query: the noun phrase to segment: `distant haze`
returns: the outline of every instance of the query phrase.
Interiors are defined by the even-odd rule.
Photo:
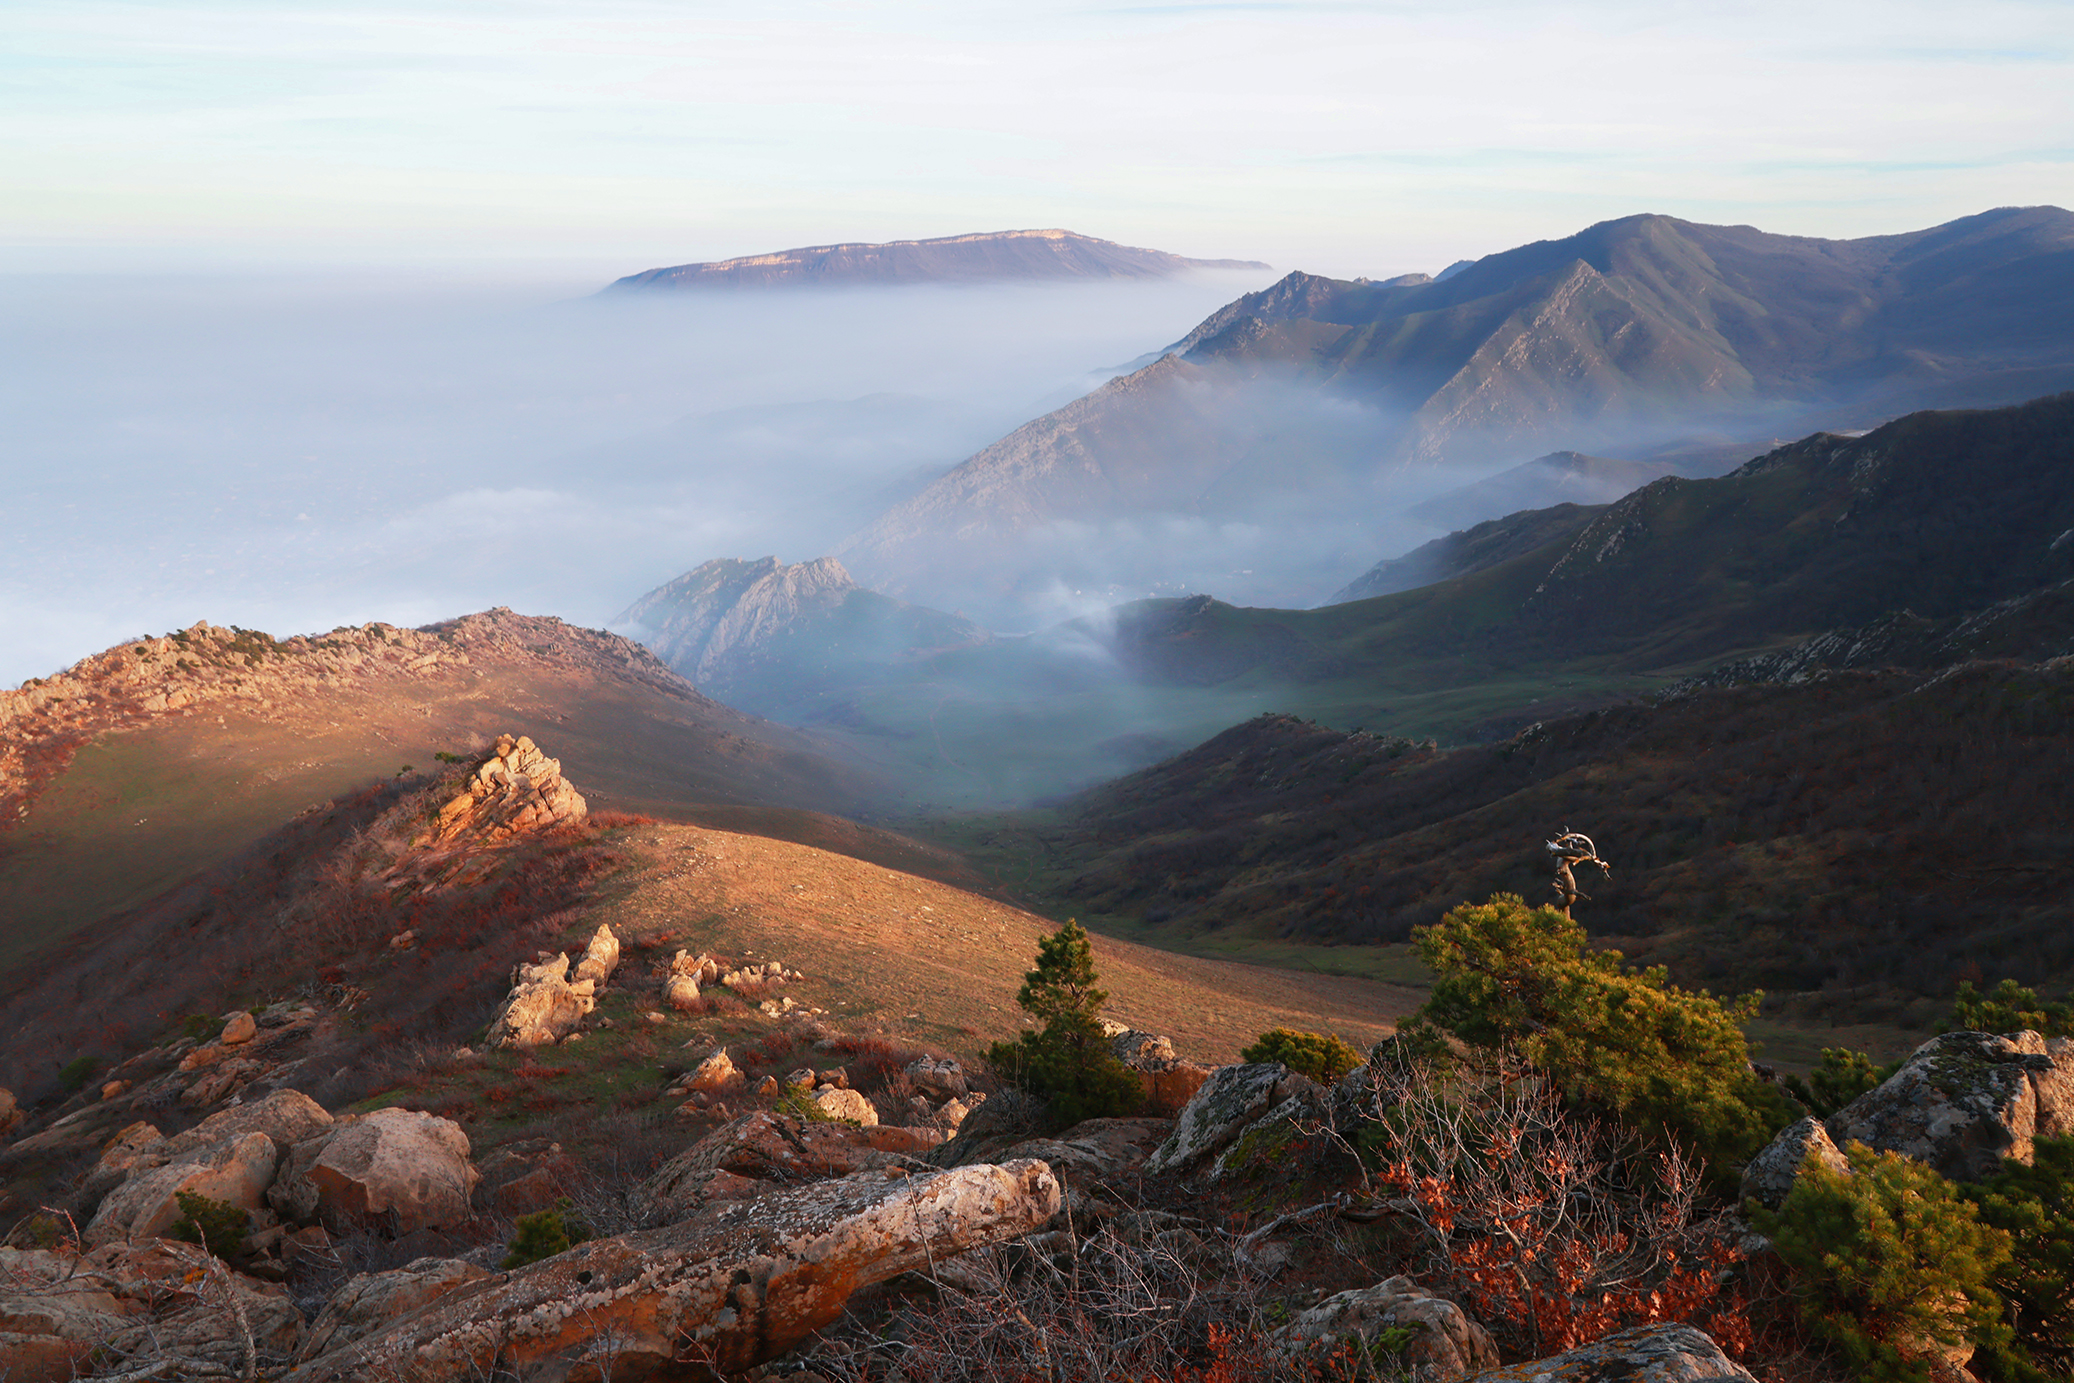
[[[709,300],[585,300],[599,282],[517,283],[425,277],[0,277],[0,428],[9,496],[0,510],[0,685],[47,673],[121,639],[207,620],[285,634],[377,619],[414,624],[498,604],[600,626],[640,594],[716,555],[815,557],[890,504],[1009,430],[1100,383],[1105,370],[1179,337],[1211,310],[1270,278],[1260,273],[1033,287],[904,288]]]

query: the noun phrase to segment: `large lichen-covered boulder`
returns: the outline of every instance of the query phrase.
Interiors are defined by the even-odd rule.
[[[1019,1237],[1047,1221],[1061,1204],[1058,1183],[1043,1162],[968,1167],[917,1176],[864,1174],[719,1206],[687,1223],[595,1241],[497,1279],[462,1287],[385,1331],[309,1362],[286,1375],[287,1383],[343,1383],[372,1377],[419,1383],[501,1376],[525,1383],[608,1377],[619,1383],[685,1375],[685,1360],[695,1360],[726,1376],[783,1354],[838,1316],[854,1291],[969,1250]]]
[[[389,1107],[340,1121],[318,1136],[297,1144],[266,1198],[282,1218],[303,1224],[321,1221],[326,1228],[338,1233],[372,1222],[393,1227],[397,1234],[461,1223],[470,1217],[470,1195],[480,1176],[471,1162],[468,1137],[454,1121],[418,1111]]]
[[[260,1208],[277,1171],[278,1151],[267,1134],[251,1131],[208,1148],[194,1150],[164,1165],[138,1171],[104,1198],[83,1236],[88,1245],[96,1247],[121,1240],[150,1238],[165,1235],[183,1214],[178,1202],[179,1193],[190,1193],[252,1211]]]
[[[2034,1138],[2074,1132],[2074,1039],[2047,1040],[2030,1031],[2003,1036],[1963,1031],[1942,1034],[1922,1045],[1892,1077],[1825,1120],[1826,1133],[1839,1147],[1854,1141],[1915,1158],[1954,1180],[1977,1180],[1996,1174],[2005,1159],[2031,1163]]]
[[[1685,1380],[1725,1379],[1756,1383],[1754,1376],[1726,1356],[1707,1333],[1687,1325],[1653,1325],[1626,1330],[1553,1357],[1479,1372],[1468,1376],[1475,1383],[1681,1383]]]
[[[368,1336],[461,1287],[493,1277],[488,1270],[459,1259],[425,1257],[394,1270],[353,1276],[326,1304],[311,1326],[298,1353],[299,1361],[315,1358]]]
[[[1371,1287],[1340,1292],[1301,1313],[1268,1337],[1269,1350],[1286,1362],[1320,1363],[1343,1345],[1356,1343],[1365,1350],[1382,1330],[1405,1326],[1416,1331],[1394,1361],[1424,1383],[1445,1383],[1479,1369],[1495,1368],[1500,1362],[1496,1347],[1483,1327],[1449,1299],[1432,1294],[1407,1277],[1397,1276]]]
[[[1250,1125],[1297,1096],[1323,1097],[1318,1085],[1279,1063],[1249,1063],[1218,1068],[1181,1110],[1172,1133],[1146,1164],[1146,1173],[1156,1175],[1185,1169],[1235,1143]]]
[[[1849,1161],[1831,1139],[1822,1123],[1810,1115],[1789,1126],[1747,1164],[1741,1180],[1741,1199],[1776,1211],[1790,1193],[1796,1180],[1810,1165],[1848,1174]]]

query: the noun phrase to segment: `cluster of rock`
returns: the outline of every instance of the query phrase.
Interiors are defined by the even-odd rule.
[[[710,953],[702,952],[695,957],[680,949],[669,963],[664,979],[664,999],[674,1008],[687,1011],[699,1003],[703,988],[717,985],[749,997],[759,997],[769,988],[803,980],[803,975],[779,962],[753,962],[729,968]],[[781,1012],[789,1012],[798,1007],[794,1001],[779,1005]],[[761,1007],[767,1010],[770,1006],[767,1000]]]
[[[566,953],[540,953],[534,964],[520,963],[514,970],[512,987],[489,1026],[489,1045],[500,1048],[528,1048],[553,1045],[567,1039],[596,1008],[597,995],[616,970],[621,955],[618,940],[607,924],[601,924],[573,968]]]
[[[464,838],[487,843],[580,820],[587,815],[587,802],[561,774],[560,762],[543,754],[528,736],[500,735],[488,757],[478,765],[462,790],[439,809],[432,826],[432,843],[441,844]]]

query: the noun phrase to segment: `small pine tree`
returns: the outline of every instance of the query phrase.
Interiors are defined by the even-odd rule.
[[[1990,1277],[2010,1256],[2011,1236],[1983,1222],[1958,1188],[1923,1163],[1853,1141],[1846,1148],[1850,1172],[1806,1166],[1776,1213],[1752,1206],[1752,1220],[1803,1284],[1803,1316],[1812,1332],[1843,1352],[1860,1380],[1898,1380],[1923,1377],[1915,1358],[1932,1348],[1973,1343],[2005,1348],[2010,1336]]]
[[[1991,1285],[2007,1304],[2015,1336],[2010,1342],[1988,1341],[1968,1367],[1974,1374],[1993,1383],[2049,1383],[2074,1377],[2074,1136],[2035,1139],[2033,1165],[2008,1161],[2000,1173],[1985,1182],[1960,1189],[1978,1208],[1980,1221],[2011,1236],[2010,1258],[1992,1275]]]
[[[182,1215],[170,1228],[171,1237],[185,1242],[201,1244],[217,1257],[228,1261],[243,1254],[251,1217],[245,1209],[189,1191],[177,1191],[175,1198]]]
[[[1416,1040],[1436,1028],[1476,1046],[1514,1048],[1553,1079],[1572,1103],[1646,1132],[1660,1130],[1686,1142],[1719,1167],[1746,1161],[1792,1118],[1785,1101],[1752,1073],[1741,1023],[1754,1015],[1760,996],[1753,994],[1731,1004],[1671,985],[1664,969],[1630,970],[1618,951],[1590,951],[1581,925],[1555,907],[1531,908],[1517,895],[1498,894],[1482,905],[1461,905],[1433,926],[1414,929],[1414,946],[1436,977],[1429,999],[1405,1030]]]
[[[2001,1034],[2031,1029],[2048,1038],[2074,1036],[2074,1004],[2043,1002],[2035,991],[2005,977],[1993,991],[1982,996],[1970,981],[1962,981],[1957,989],[1952,1016],[1939,1024],[1940,1031],[1977,1031]]]
[[[552,1208],[519,1217],[515,1223],[515,1233],[499,1269],[507,1271],[551,1258],[593,1237],[590,1225],[577,1214],[572,1201],[564,1197]]]
[[[1040,940],[1035,968],[1026,974],[1016,1003],[1044,1026],[1036,1032],[1024,1032],[1016,1042],[995,1042],[986,1054],[989,1062],[1022,1089],[1045,1100],[1053,1126],[1060,1128],[1092,1118],[1134,1114],[1143,1102],[1143,1088],[1137,1074],[1119,1062],[1102,1032],[1099,1014],[1109,995],[1098,988],[1088,934],[1070,918],[1054,935]]]
[[[1822,1065],[1805,1079],[1789,1075],[1782,1083],[1787,1091],[1817,1116],[1826,1118],[1880,1084],[1899,1067],[1877,1068],[1867,1054],[1844,1048],[1823,1048]]]
[[[1335,1035],[1277,1028],[1260,1035],[1254,1044],[1243,1049],[1240,1055],[1246,1062],[1279,1062],[1293,1071],[1320,1083],[1330,1085],[1364,1063],[1365,1058],[1359,1050]]]

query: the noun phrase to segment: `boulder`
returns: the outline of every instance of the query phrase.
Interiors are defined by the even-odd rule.
[[[2002,1036],[1963,1031],[1942,1034],[1921,1046],[1892,1077],[1824,1121],[1829,1138],[1839,1147],[1855,1140],[1922,1161],[1953,1180],[1977,1180],[1993,1175],[2007,1158],[2030,1164],[2034,1137],[2074,1132],[2074,1039],[2046,1040],[2033,1031]]]
[[[704,978],[704,966],[709,962],[703,957],[696,959],[680,949],[673,958],[664,984],[664,995],[667,1002],[674,1007],[683,1010],[693,1007],[700,1000],[701,984],[708,982]]]
[[[513,1218],[553,1207],[581,1177],[581,1169],[556,1141],[535,1137],[502,1145],[480,1160],[478,1167],[481,1178],[472,1195],[472,1204]]]
[[[311,1326],[298,1353],[298,1360],[307,1360],[351,1344],[408,1315],[460,1287],[492,1278],[490,1271],[459,1259],[427,1257],[391,1271],[356,1275],[333,1295]]]
[[[1379,1332],[1391,1327],[1411,1327],[1418,1331],[1393,1362],[1424,1383],[1442,1383],[1500,1364],[1499,1354],[1484,1328],[1451,1300],[1430,1293],[1405,1276],[1397,1276],[1372,1287],[1343,1291],[1304,1311],[1268,1337],[1269,1351],[1288,1363],[1320,1363],[1343,1344],[1354,1343],[1365,1351]]]
[[[251,1132],[263,1132],[280,1148],[287,1149],[332,1127],[334,1119],[317,1101],[298,1090],[286,1089],[217,1112],[190,1129],[166,1140],[157,1150],[170,1160]]]
[[[163,1165],[136,1172],[103,1199],[84,1236],[87,1245],[98,1247],[115,1241],[163,1236],[182,1215],[176,1196],[185,1191],[252,1211],[261,1208],[265,1194],[277,1171],[278,1155],[273,1141],[255,1130]]]
[[[677,1361],[694,1357],[722,1375],[741,1372],[783,1354],[838,1316],[854,1291],[966,1251],[1017,1237],[1046,1222],[1060,1207],[1059,1185],[1042,1163],[1024,1162],[911,1176],[859,1175],[724,1205],[689,1223],[598,1240],[497,1279],[461,1287],[385,1331],[301,1365],[285,1377],[292,1383],[342,1383],[376,1376],[431,1383],[488,1376],[493,1368],[521,1383],[573,1378],[637,1379],[677,1371]]]
[[[830,1118],[868,1127],[876,1126],[879,1120],[876,1108],[869,1099],[857,1091],[838,1087],[819,1089],[812,1097],[813,1103]]]
[[[573,978],[578,981],[591,980],[597,987],[606,984],[616,969],[620,958],[620,944],[608,925],[601,923],[575,967]]]
[[[963,1097],[969,1092],[969,1087],[962,1065],[950,1057],[937,1058],[925,1056],[907,1064],[905,1075],[916,1091],[936,1102],[945,1102]]]
[[[511,989],[490,1025],[492,1047],[520,1048],[550,1045],[563,1041],[596,1006],[594,981],[587,979],[569,981],[567,955],[563,953],[530,965],[516,966]]]
[[[1313,1082],[1278,1063],[1250,1063],[1217,1068],[1178,1115],[1173,1132],[1148,1161],[1146,1173],[1156,1175],[1180,1170],[1198,1163],[1236,1142],[1250,1125],[1298,1096],[1321,1100],[1323,1091]]]
[[[684,1079],[677,1083],[680,1089],[687,1092],[695,1091],[710,1094],[718,1094],[740,1088],[747,1080],[733,1062],[724,1046],[710,1054]]]
[[[1752,1202],[1776,1211],[1790,1192],[1795,1181],[1808,1166],[1816,1165],[1848,1174],[1849,1161],[1836,1146],[1821,1123],[1809,1115],[1784,1130],[1745,1167],[1741,1183],[1741,1198],[1744,1203]]]
[[[139,1302],[112,1294],[100,1278],[79,1272],[79,1260],[70,1255],[38,1250],[18,1250],[0,1246],[0,1356],[10,1383],[68,1383],[86,1372],[89,1357],[145,1307]]]
[[[470,1145],[465,1134],[455,1122],[422,1112],[387,1107],[337,1122],[330,1130],[296,1145],[266,1199],[283,1218],[300,1224],[320,1221],[336,1234],[377,1217],[397,1234],[461,1223],[470,1216],[470,1195],[480,1176],[469,1159]]]
[[[1114,1056],[1138,1075],[1145,1094],[1145,1111],[1154,1117],[1176,1118],[1212,1074],[1214,1068],[1182,1060],[1176,1055],[1170,1037],[1104,1024]]]
[[[12,1132],[24,1119],[24,1113],[19,1107],[16,1097],[10,1090],[0,1087],[0,1136],[4,1136]]]
[[[125,1127],[104,1148],[96,1165],[87,1175],[83,1188],[83,1198],[90,1205],[97,1205],[104,1197],[136,1172],[163,1165],[168,1159],[159,1153],[166,1140],[158,1129],[148,1122],[138,1121]]]
[[[257,1021],[250,1012],[241,1010],[229,1014],[219,1038],[220,1043],[225,1046],[234,1046],[249,1043],[256,1036],[258,1028]]]
[[[769,1182],[794,1182],[846,1176],[865,1170],[919,1168],[915,1158],[935,1146],[941,1135],[932,1130],[890,1126],[863,1127],[844,1123],[808,1121],[766,1111],[754,1111],[717,1128],[658,1169],[630,1198],[637,1215],[654,1222],[681,1220],[708,1202],[761,1193]]]
[[[1728,1358],[1708,1334],[1688,1325],[1659,1324],[1626,1330],[1551,1358],[1483,1371],[1469,1376],[1476,1383],[1658,1383],[1681,1383],[1685,1380],[1726,1379],[1756,1383],[1754,1376]]]

